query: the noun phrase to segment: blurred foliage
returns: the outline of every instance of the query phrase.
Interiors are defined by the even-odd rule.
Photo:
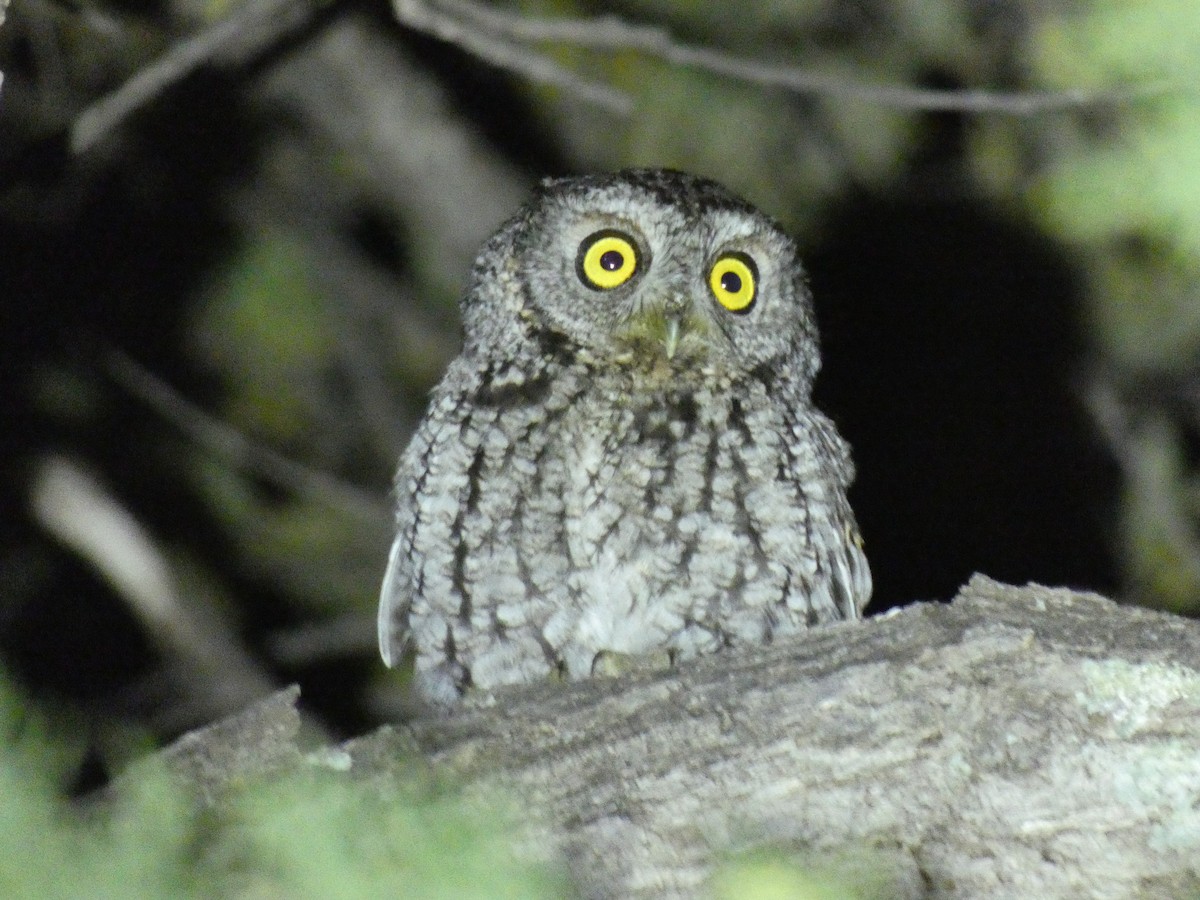
[[[1193,88],[1200,76],[1200,12],[1193,4],[1168,0],[1149,7],[1115,2],[1094,3],[1086,17],[1077,15],[1048,19],[1032,37],[1030,58],[1033,68],[1049,86],[1160,86],[1158,94],[1124,105],[1099,120],[1083,118],[1058,132],[1054,157],[1034,185],[1031,200],[1050,227],[1081,248],[1088,257],[1097,338],[1116,364],[1172,368],[1192,365],[1200,343],[1200,212],[1192,200],[1200,191],[1200,107]]]
[[[884,900],[898,895],[898,885],[905,883],[905,873],[897,869],[896,858],[869,847],[857,847],[841,856],[817,855],[810,850],[797,853],[768,847],[733,857],[718,867],[713,875],[710,888],[712,900]]]
[[[321,361],[328,359],[334,350],[330,303],[317,290],[309,270],[312,262],[304,247],[282,235],[276,239],[264,234],[259,241],[244,245],[216,275],[194,321],[196,351],[217,367],[230,382],[240,386],[239,395],[228,403],[225,411],[234,423],[260,425],[285,447],[300,445],[314,432],[303,397],[317,389],[310,383],[324,375]]]
[[[212,807],[200,805],[185,787],[152,761],[105,798],[67,802],[62,787],[76,765],[83,746],[69,729],[53,726],[4,680],[0,683],[0,890],[8,897],[266,897],[559,898],[570,895],[565,880],[513,856],[502,811],[468,808],[457,795],[414,772],[409,782],[385,789],[316,763],[300,771],[239,784]]]
[[[192,350],[229,388],[221,417],[255,441],[305,463],[314,471],[351,479],[361,476],[369,444],[366,424],[353,422],[355,407],[346,405],[346,388],[338,370],[338,311],[335,299],[322,292],[314,274],[310,249],[285,232],[267,233],[245,242],[216,273],[195,311],[190,328]],[[374,604],[379,557],[385,549],[384,502],[354,510],[333,508],[319,496],[291,496],[246,471],[207,455],[198,458],[191,470],[196,485],[244,554],[243,561],[262,577],[312,608],[330,613]],[[377,464],[366,470],[385,483],[387,466]]]
[[[835,882],[810,877],[785,859],[777,860],[762,858],[728,864],[717,872],[713,885],[713,896],[719,900],[859,900],[861,895]]]
[[[1183,437],[1178,428],[1161,416],[1151,416],[1131,437],[1129,450],[1132,464],[1126,482],[1121,510],[1126,572],[1133,595],[1144,603],[1162,607],[1177,613],[1195,615],[1200,608],[1200,546],[1193,533],[1194,522],[1200,521],[1200,480],[1184,458]]]
[[[1051,87],[1147,88],[1147,96],[1098,113],[1076,115],[1040,140],[1048,155],[1030,186],[1029,202],[1046,226],[1078,251],[1089,283],[1087,311],[1105,379],[1124,387],[1126,423],[1116,450],[1126,469],[1119,530],[1130,597],[1191,615],[1200,612],[1200,545],[1195,538],[1200,517],[1200,472],[1187,461],[1200,423],[1196,373],[1200,360],[1200,207],[1193,201],[1200,191],[1200,105],[1194,88],[1200,76],[1200,7],[1182,0],[1137,4],[1100,0],[1069,13],[1045,18],[1029,36],[1029,61],[1036,78]],[[1182,408],[1172,408],[1170,393],[1184,394]]]

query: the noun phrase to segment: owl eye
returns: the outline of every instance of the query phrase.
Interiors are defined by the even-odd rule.
[[[756,298],[757,268],[752,258],[747,255],[737,252],[724,254],[716,260],[709,273],[709,285],[714,296],[725,309],[738,314],[748,313],[753,306]]]
[[[602,230],[589,235],[580,245],[576,261],[576,270],[579,278],[588,287],[597,290],[607,290],[618,287],[630,280],[638,269],[639,259],[635,244],[629,236],[615,230]]]

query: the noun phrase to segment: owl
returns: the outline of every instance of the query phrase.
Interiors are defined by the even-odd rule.
[[[846,491],[854,475],[847,445],[810,397],[820,358],[811,299],[795,245],[773,220],[713,181],[674,171],[648,169],[544,181],[532,199],[483,246],[461,305],[464,345],[437,388],[398,468],[396,533],[383,583],[378,622],[381,653],[389,667],[412,653],[417,691],[431,706],[451,709],[465,692],[553,677],[577,679],[612,670],[615,662],[657,658],[663,665],[859,616],[871,593],[871,576]]]

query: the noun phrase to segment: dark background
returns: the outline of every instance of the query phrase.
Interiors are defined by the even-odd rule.
[[[853,445],[859,475],[853,496],[877,584],[872,613],[916,600],[947,600],[976,571],[1003,580],[1080,587],[1120,595],[1119,471],[1083,404],[1083,387],[1103,355],[1089,330],[1087,260],[972,173],[971,130],[986,127],[968,113],[909,113],[907,129],[870,175],[848,167],[812,188],[800,143],[771,151],[789,167],[777,193],[771,171],[733,167],[727,177],[719,150],[689,151],[644,141],[636,148],[590,144],[589,131],[568,125],[580,113],[513,75],[390,22],[384,9],[337,7],[235,66],[209,65],[176,81],[84,153],[70,147],[77,115],[188,32],[178,12],[159,6],[139,11],[151,45],[80,50],[72,17],[12,9],[0,34],[0,659],[31,692],[81,707],[92,722],[135,722],[167,736],[223,710],[126,597],[32,514],[31,495],[47,458],[65,458],[93,475],[173,562],[185,603],[216,611],[217,628],[255,670],[278,684],[299,680],[307,706],[337,733],[352,734],[390,715],[397,682],[384,672],[373,647],[374,579],[383,573],[390,468],[454,339],[453,290],[468,262],[458,250],[445,266],[418,249],[437,230],[401,199],[421,192],[421,179],[384,186],[371,149],[279,101],[279,73],[310,64],[320,68],[319,40],[350,20],[407,66],[393,84],[398,93],[415,91],[411,71],[438,91],[447,117],[511,179],[490,206],[447,198],[446,221],[461,221],[474,247],[540,176],[650,163],[695,169],[726,181],[783,220],[799,234],[818,306],[825,360],[818,399]],[[254,416],[248,385],[273,362],[259,344],[240,349],[224,331],[205,337],[212,298],[238,292],[230,263],[267,234],[286,232],[303,268],[314,276],[325,320],[359,327],[355,365],[313,355],[314,387],[295,386],[302,415],[281,433]],[[382,510],[369,526],[320,512],[320,501],[278,480],[259,461],[246,465],[225,457],[149,405],[113,367],[113,350],[133,358],[197,408],[277,453],[373,496]],[[820,48],[830,59],[898,36],[896,20],[829,16]],[[837,102],[740,86],[802,134]],[[311,546],[297,539],[286,561],[263,548],[275,526],[316,502]],[[907,62],[914,83],[954,89],[962,77],[919,51]],[[392,345],[416,330],[442,338],[415,365]],[[386,386],[394,405],[358,405],[357,378]],[[665,21],[696,43],[715,32],[697,23]],[[1013,50],[1032,23],[1014,17],[1007,26],[1010,69]],[[364,436],[374,427],[394,436],[391,458]],[[419,124],[390,123],[394,141],[414,142]],[[368,100],[355,100],[345,118],[371,123]],[[343,591],[322,587],[324,575],[350,568]],[[286,650],[287,639],[314,633],[316,647]],[[291,324],[285,312],[268,331],[286,339]],[[250,500],[234,511],[221,508],[221,495]],[[129,9],[107,11],[132,28]],[[605,59],[582,68],[603,78]]]

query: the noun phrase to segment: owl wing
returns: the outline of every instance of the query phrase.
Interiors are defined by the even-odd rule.
[[[833,529],[827,534],[824,544],[834,549],[826,563],[834,574],[829,586],[833,589],[837,608],[844,619],[858,619],[869,602],[873,591],[873,581],[861,534],[846,494],[855,477],[855,468],[851,457],[849,444],[842,438],[831,419],[814,410],[810,415],[811,439],[823,447],[821,456],[829,461],[828,471],[838,488],[832,494],[833,507],[827,520]]]
[[[386,571],[381,588],[378,615],[378,636],[380,653],[385,664],[390,668],[400,661],[409,638],[409,616],[412,594],[411,560],[406,547],[406,535],[401,531],[393,541]]]
[[[428,501],[431,490],[439,508],[461,509],[464,504],[467,488],[464,436],[464,423],[471,415],[471,405],[463,400],[477,388],[478,364],[461,355],[451,365],[442,381],[433,393],[428,411],[401,458],[395,481],[397,501],[396,532],[381,588],[377,624],[380,653],[385,664],[390,667],[400,662],[413,639],[410,627],[412,608],[421,578],[421,562],[415,559],[414,548],[417,537],[417,512],[423,496]],[[440,487],[420,487],[428,481]]]
[[[845,532],[836,544],[839,550],[831,562],[837,579],[842,586],[842,614],[845,619],[859,619],[873,594],[873,581],[868,560],[864,551],[864,542],[853,512],[844,491],[848,489],[854,478],[855,470],[849,454],[849,445],[833,430],[829,435],[835,440],[842,455],[839,475],[843,490],[839,492],[837,502],[840,508],[838,518],[843,524]]]

